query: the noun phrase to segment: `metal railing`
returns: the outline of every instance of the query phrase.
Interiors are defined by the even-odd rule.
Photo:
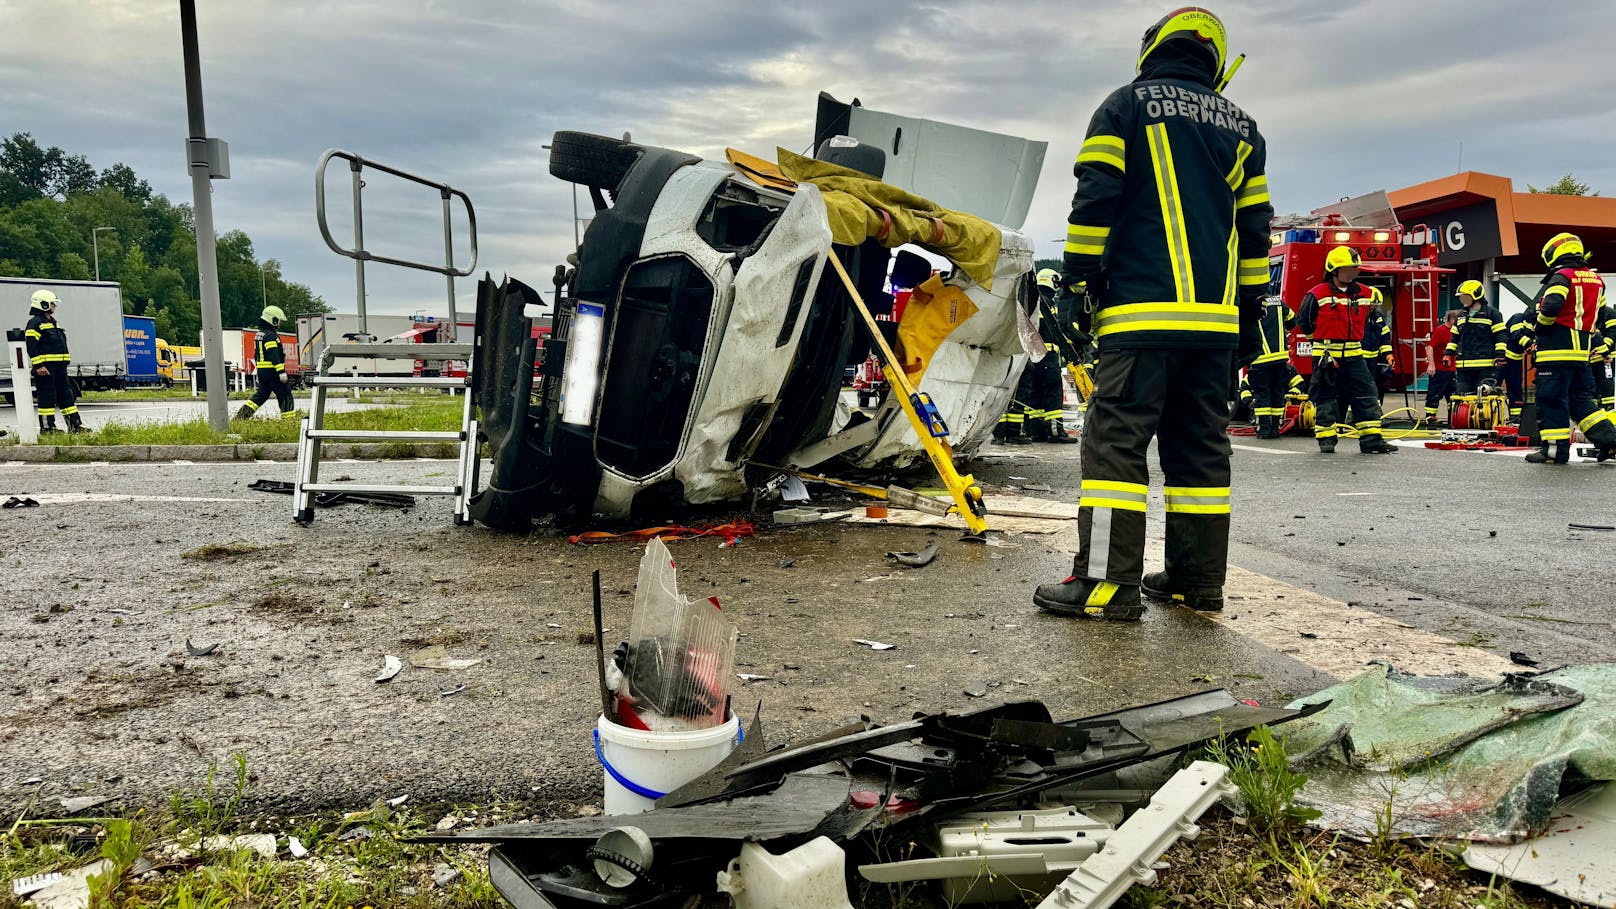
[[[359,330],[367,335],[365,262],[373,262],[431,272],[445,276],[447,285],[448,316],[448,339],[453,340],[456,330],[455,278],[472,275],[478,260],[478,248],[475,211],[471,201],[465,193],[446,184],[424,178],[406,171],[366,159],[356,153],[332,148],[322,156],[316,169],[315,190],[317,220],[320,232],[327,246],[338,254],[355,260]],[[442,264],[427,263],[377,254],[365,249],[362,192],[365,185],[362,172],[367,168],[437,190],[441,198],[444,233],[444,255]],[[347,161],[350,170],[353,206],[354,243],[352,249],[341,246],[333,237],[327,219],[326,192],[326,169],[333,158]],[[471,262],[462,269],[454,265],[454,254],[451,199],[457,198],[463,203],[469,231]]]

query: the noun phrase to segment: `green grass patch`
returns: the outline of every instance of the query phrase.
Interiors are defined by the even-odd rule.
[[[247,420],[231,420],[229,434],[215,433],[205,418],[182,422],[109,423],[100,430],[76,434],[58,433],[41,436],[41,443],[67,447],[125,445],[237,444],[252,445],[297,441],[299,419],[270,416]],[[464,403],[457,399],[429,400],[353,412],[327,414],[326,425],[330,429],[439,431],[459,430]]]
[[[79,403],[131,403],[151,401],[174,401],[193,400],[202,402],[207,400],[204,392],[193,398],[189,383],[169,388],[152,387],[148,388],[133,388],[122,390],[84,391],[78,397]],[[229,392],[229,398],[233,400],[249,400],[253,393],[251,389]],[[295,397],[307,397],[308,391],[294,392]]]

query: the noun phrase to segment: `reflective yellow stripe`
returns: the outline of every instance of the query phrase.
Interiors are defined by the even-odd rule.
[[[1147,136],[1150,147],[1165,235],[1179,302],[1196,301],[1193,267],[1178,185],[1165,123],[1156,123],[1147,127]]]
[[[1122,492],[1143,497],[1148,493],[1148,486],[1144,484],[1116,481],[1094,480],[1086,479],[1081,481],[1081,490],[1093,490],[1115,492]]]
[[[1237,156],[1233,166],[1225,177],[1226,182],[1231,191],[1237,191],[1244,180],[1244,163],[1253,149],[1252,145],[1241,140],[1238,144]]]
[[[1539,350],[1536,356],[1537,362],[1584,362],[1588,356],[1585,350],[1550,349],[1548,350]]]
[[[42,337],[39,331],[32,329],[27,329],[25,333],[26,337],[37,340]]]
[[[1595,411],[1579,422],[1578,427],[1585,433],[1593,426],[1605,420],[1608,415],[1603,411]]]
[[[39,325],[39,331],[53,330],[58,327],[56,323],[44,322]]]
[[[1258,176],[1250,179],[1239,192],[1236,201],[1236,208],[1241,209],[1271,201],[1267,186],[1266,176]]]
[[[1104,307],[1097,313],[1096,338],[1123,332],[1146,331],[1186,331],[1239,334],[1237,306],[1216,304],[1152,302]]]
[[[261,346],[266,350],[280,346],[279,342],[275,340],[263,341]]]
[[[1065,253],[1101,256],[1105,251],[1105,244],[1110,232],[1111,227],[1069,224]]]
[[[1109,605],[1115,594],[1120,589],[1117,583],[1106,581],[1098,581],[1095,585],[1085,602],[1085,607],[1100,607]]]
[[[1262,258],[1239,259],[1239,283],[1243,286],[1266,285],[1270,281],[1269,262],[1266,256]]]
[[[1490,359],[1467,359],[1465,360],[1460,360],[1455,364],[1461,368],[1474,368],[1489,367],[1494,364],[1494,360]]]
[[[1080,507],[1105,508],[1143,512],[1147,510],[1145,502],[1101,496],[1085,496],[1080,497]]]
[[[1572,431],[1568,428],[1563,429],[1542,429],[1540,433],[1541,439],[1545,441],[1568,441]]]
[[[1124,173],[1126,166],[1126,144],[1124,139],[1117,136],[1097,134],[1088,138],[1081,148],[1076,160],[1076,164],[1096,163],[1107,164]]]
[[[1208,514],[1230,514],[1230,487],[1175,487],[1169,486],[1164,489],[1166,508],[1169,513]]]
[[[1232,222],[1226,246],[1226,259],[1227,265],[1224,290],[1221,301],[1223,305],[1234,305],[1237,300],[1237,227]]]
[[[1254,360],[1254,365],[1280,361],[1288,359],[1289,356],[1288,351],[1279,351],[1261,355]]]

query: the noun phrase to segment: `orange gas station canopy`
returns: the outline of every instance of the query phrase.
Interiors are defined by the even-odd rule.
[[[1616,198],[1567,196],[1515,191],[1511,178],[1482,172],[1468,171],[1387,193],[1393,207],[1402,223],[1438,222],[1442,214],[1459,210],[1473,211],[1476,205],[1491,202],[1496,211],[1499,257],[1496,270],[1506,273],[1537,272],[1543,269],[1538,255],[1543,244],[1555,234],[1565,230],[1578,234],[1593,255],[1596,267],[1616,266]]]

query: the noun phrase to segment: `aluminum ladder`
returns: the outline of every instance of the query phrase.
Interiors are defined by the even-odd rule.
[[[316,223],[327,246],[334,252],[355,262],[357,316],[361,343],[328,344],[320,358],[308,413],[301,421],[297,449],[297,471],[293,489],[293,518],[302,525],[313,522],[316,495],[345,492],[423,496],[452,496],[454,521],[458,526],[472,523],[468,504],[476,488],[479,463],[478,423],[472,377],[476,366],[474,343],[452,343],[457,329],[455,278],[472,275],[478,259],[476,214],[468,195],[448,185],[337,148],[324,153],[315,170]],[[448,312],[447,334],[451,343],[416,344],[373,343],[367,332],[367,302],[365,268],[367,261],[433,273],[445,277]],[[418,261],[379,254],[365,248],[362,192],[368,170],[434,190],[440,197],[444,255],[442,263]],[[448,485],[399,485],[320,482],[319,473],[325,441],[374,442],[453,442],[459,445],[455,481]],[[464,399],[459,431],[339,430],[325,427],[326,389],[336,387],[355,389],[460,389]],[[401,357],[419,360],[464,360],[467,365],[465,377],[409,377],[334,373],[331,367],[337,359]],[[326,174],[331,161],[346,162],[350,174],[354,246],[344,247],[333,237],[327,217]],[[461,201],[469,237],[470,265],[455,265],[452,202]]]
[[[471,388],[472,344],[409,344],[408,351],[427,359],[465,359],[469,363],[466,377],[406,377],[331,374],[334,359],[397,356],[401,344],[337,344],[322,357],[321,374],[312,379],[313,390],[307,415],[301,420],[297,451],[297,472],[293,490],[293,518],[301,525],[313,522],[316,494],[348,492],[453,497],[454,524],[471,524],[469,504],[477,484],[479,463],[478,425]],[[324,443],[332,441],[361,442],[450,442],[458,444],[457,467],[452,485],[405,485],[319,482]],[[355,389],[460,389],[464,400],[460,429],[448,431],[372,430],[328,429],[325,424],[327,389],[335,387]]]

